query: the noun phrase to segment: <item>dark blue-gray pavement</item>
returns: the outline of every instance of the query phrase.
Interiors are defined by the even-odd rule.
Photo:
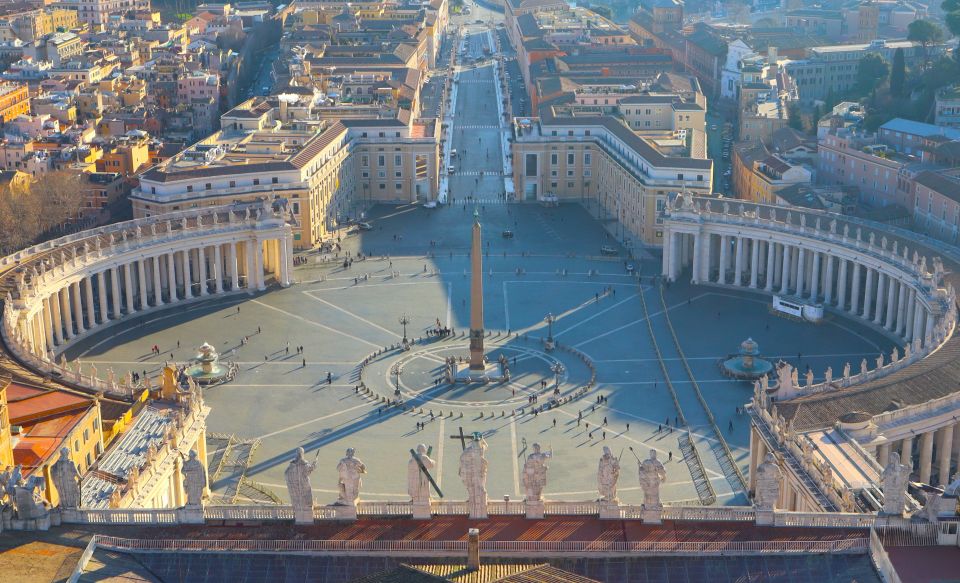
[[[209,431],[262,440],[247,476],[285,498],[283,471],[295,448],[303,445],[320,463],[313,480],[318,502],[333,501],[337,491],[335,465],[346,447],[355,447],[368,468],[363,487],[364,498],[404,499],[407,450],[421,442],[433,446],[437,478],[447,496],[456,499],[465,495],[456,473],[461,444],[450,435],[483,431],[489,447],[491,497],[520,496],[520,467],[535,440],[553,450],[546,495],[568,499],[596,499],[595,467],[604,444],[616,451],[658,449],[669,470],[663,499],[673,502],[697,498],[688,469],[679,456],[678,434],[656,430],[677,415],[655,355],[637,293],[645,293],[660,346],[671,344],[657,290],[649,278],[660,271],[658,252],[643,250],[633,262],[640,268],[642,286],[625,270],[626,255],[602,257],[599,247],[613,243],[600,224],[577,204],[550,208],[527,204],[449,204],[433,210],[415,206],[377,206],[367,214],[373,229],[344,239],[344,252],[371,256],[344,269],[341,255],[326,263],[314,252],[295,271],[296,284],[288,288],[210,300],[151,315],[101,331],[71,347],[66,358],[95,364],[101,372],[156,371],[166,358],[185,362],[205,340],[237,362],[240,370],[235,382],[207,390]],[[546,335],[545,314],[557,315],[554,333],[559,342],[585,352],[596,364],[598,386],[581,399],[535,416],[509,416],[516,405],[507,387],[432,387],[414,413],[399,413],[354,393],[356,363],[381,347],[398,343],[402,335],[401,314],[409,317],[408,335],[420,337],[438,321],[460,332],[469,325],[469,230],[476,210],[484,227],[484,303],[487,329],[501,337],[507,330],[528,335],[529,341],[510,339],[505,346],[538,347],[537,338]],[[666,289],[665,300],[690,366],[742,470],[747,470],[748,420],[734,411],[751,397],[751,385],[724,379],[716,364],[749,336],[758,341],[764,354],[813,368],[819,378],[828,364],[837,372],[847,360],[856,363],[893,346],[883,335],[860,323],[836,317],[819,326],[774,317],[763,295],[679,282]],[[716,459],[715,440],[678,360],[668,360],[667,369],[676,387],[721,505],[745,501],[723,474]],[[641,494],[630,452],[626,451],[620,489],[623,501],[640,502]],[[389,388],[394,381],[387,365],[371,371],[371,384]],[[412,391],[429,379],[427,364],[401,380]],[[526,380],[549,371],[517,365]],[[149,354],[154,343],[161,347],[161,358]],[[600,393],[609,399],[597,406]]]

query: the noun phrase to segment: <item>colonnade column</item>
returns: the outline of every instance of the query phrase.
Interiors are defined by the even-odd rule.
[[[99,315],[99,323],[102,324],[109,320],[106,282],[105,271],[101,271],[97,273],[97,282],[100,312]]]
[[[919,458],[920,469],[919,470],[919,478],[920,482],[929,484],[930,480],[932,458],[933,452],[933,432],[929,431],[921,435]]]
[[[901,445],[901,462],[909,467],[912,471],[913,467],[912,456],[912,447],[913,437],[911,436],[903,439]]]
[[[781,277],[780,294],[787,294],[789,290],[789,281],[790,265],[791,247],[785,244],[782,244],[783,249],[782,254],[782,264]]]
[[[896,296],[899,295],[899,281],[892,277],[888,277],[887,294],[887,301],[885,321],[885,328],[888,330],[893,331],[897,312],[895,311],[896,303]]]
[[[766,261],[765,284],[765,290],[769,292],[773,291],[775,262],[776,261],[775,244],[772,240],[765,243]]]
[[[168,274],[168,284],[169,302],[174,303],[178,301],[178,293],[176,279],[175,256],[175,252],[166,254],[166,259]]]
[[[750,282],[749,287],[756,289],[758,284],[760,261],[759,251],[761,243],[760,239],[750,239],[751,250],[750,269]]]
[[[886,298],[886,292],[888,276],[882,272],[878,272],[877,283],[877,289],[874,309],[875,311],[873,321],[875,325],[882,325],[884,306]]]
[[[258,240],[254,246],[255,250],[254,256],[255,262],[255,275],[257,283],[256,290],[263,291],[266,289],[264,271],[264,245]]]
[[[160,256],[154,256],[151,260],[152,265],[154,293],[155,297],[154,306],[160,306],[164,304],[162,297],[162,286],[160,266]]]
[[[833,254],[827,253],[826,272],[826,276],[824,292],[825,302],[828,305],[832,305],[834,297],[834,264],[835,260]],[[846,281],[841,280],[841,285]]]
[[[198,264],[198,273],[200,288],[200,296],[208,296],[207,283],[206,254],[204,245],[197,248]]]
[[[881,466],[886,467],[889,461],[889,455],[891,451],[891,445],[889,442],[883,444],[879,446],[878,451],[877,461]]]
[[[718,283],[722,284],[726,283],[727,254],[729,246],[728,235],[721,235],[720,238],[719,264],[718,275]]]
[[[293,242],[292,237],[285,237],[279,240],[279,242],[282,247],[282,261],[281,286],[286,287],[292,283],[293,259],[294,255],[293,250]]]
[[[84,289],[84,295],[86,312],[87,326],[88,330],[97,326],[96,317],[96,313],[93,292],[93,280],[92,276],[89,276],[82,281],[82,286]]]
[[[953,443],[954,425],[952,424],[940,429],[939,442],[938,446],[939,452],[939,460],[938,485],[943,486],[949,484],[951,457]]]
[[[127,306],[127,314],[133,314],[136,310],[134,306],[133,295],[133,281],[131,271],[133,263],[128,263],[123,266],[125,293],[125,299]]]
[[[59,291],[61,311],[63,316],[64,327],[66,331],[66,335],[67,339],[72,339],[74,336],[72,312],[70,301],[70,290],[69,286],[66,286]]]
[[[864,266],[866,271],[865,292],[863,304],[863,310],[861,315],[863,319],[867,319],[870,317],[872,302],[873,304],[874,280],[874,271],[868,267]]]
[[[73,305],[74,317],[78,334],[82,334],[86,330],[83,319],[83,311],[81,297],[80,282],[75,282],[70,284],[72,299],[73,297]]]
[[[817,301],[819,297],[820,282],[821,260],[820,253],[815,250],[811,250],[813,257],[810,297],[813,301]]]
[[[47,297],[42,299],[43,310],[42,308],[43,324],[46,341],[48,348],[52,348],[55,344],[54,337],[54,331],[51,307],[51,303],[49,297]]]
[[[851,304],[850,313],[854,315],[859,315],[860,282],[860,277],[861,265],[855,262],[851,262],[852,271],[851,296]]]
[[[190,268],[189,250],[184,250],[180,252],[181,254],[181,264],[184,286],[184,299],[190,299],[193,297],[192,288],[192,276]]]
[[[897,314],[896,333],[901,336],[905,335],[906,331],[906,315],[907,307],[906,300],[909,293],[909,288],[904,281],[898,283],[899,288],[897,306]]]
[[[846,310],[847,288],[847,283],[848,279],[847,274],[850,262],[845,259],[839,259],[840,262],[837,285],[837,303],[839,310]]]
[[[113,319],[119,319],[121,315],[120,285],[119,284],[119,267],[111,267],[112,311],[112,315]]]
[[[804,297],[805,279],[805,249],[799,246],[798,251],[798,256],[796,270],[796,297]]]
[[[920,338],[922,343],[923,337],[923,319],[924,311],[922,303],[918,297],[914,303],[914,316],[912,319],[912,338]]]
[[[231,288],[234,292],[239,289],[239,267],[237,259],[237,250],[235,242],[229,242],[229,262],[228,264],[231,275]]]
[[[214,248],[213,276],[215,280],[215,290],[218,294],[223,292],[222,255],[220,244],[216,244]]]
[[[138,285],[139,289],[140,309],[143,310],[148,308],[149,306],[145,266],[146,262],[146,259],[142,259],[135,262],[137,266]]]
[[[917,303],[916,300],[916,290],[910,287],[909,296],[907,299],[906,316],[906,330],[905,339],[908,341],[912,341],[913,337],[915,312]]]
[[[741,236],[738,236],[736,240],[736,250],[734,274],[735,278],[734,285],[738,286],[742,285],[743,264],[744,258],[744,243],[745,239]]]
[[[246,243],[245,255],[246,263],[245,267],[247,274],[246,289],[251,290],[258,288],[258,278],[256,274],[256,266],[258,263],[254,256],[255,252],[254,240],[247,240]]]
[[[63,323],[61,316],[61,304],[59,292],[54,292],[49,296],[48,300],[52,310],[52,326],[55,340],[57,345],[64,344]]]

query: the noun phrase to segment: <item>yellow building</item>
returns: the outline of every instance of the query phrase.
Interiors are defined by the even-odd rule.
[[[14,465],[14,461],[9,413],[6,397],[6,391],[9,384],[9,379],[0,379],[0,468],[10,467]]]
[[[30,113],[30,102],[28,89],[27,85],[11,83],[0,85],[0,120],[5,123],[21,115],[26,115]]]

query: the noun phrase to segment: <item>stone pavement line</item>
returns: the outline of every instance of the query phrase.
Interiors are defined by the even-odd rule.
[[[508,295],[508,290],[507,285],[508,281],[504,280],[502,283],[503,294],[505,327],[509,330],[512,330],[510,319],[510,315]]]
[[[293,425],[288,426],[282,429],[269,433],[258,436],[255,439],[263,440],[295,429],[347,413],[363,408],[372,406],[368,403],[364,403],[309,420]]]
[[[336,305],[326,300],[317,297],[312,293],[308,291],[302,291],[303,294],[318,302],[322,303],[342,313],[354,318],[375,328],[395,338],[401,338],[401,335],[395,333],[369,320]]]
[[[506,284],[541,284],[590,285],[597,286],[602,284],[600,282],[584,281],[552,280],[525,280],[506,280],[502,282],[504,301],[505,328],[511,331],[509,312],[508,289]],[[558,321],[564,317],[594,304],[594,300],[588,299],[564,312],[557,316]],[[525,328],[516,331],[518,332],[528,332],[543,327],[543,322],[539,321],[534,324]],[[584,323],[608,310],[612,309],[622,303],[631,299],[627,298],[623,302],[619,302],[590,317],[590,318],[580,323]],[[606,283],[605,286],[621,286],[630,284]],[[503,272],[507,275],[512,275],[514,272]],[[568,330],[580,325],[576,324],[571,326]],[[560,336],[559,332],[553,336]],[[500,272],[494,272],[495,276]],[[543,272],[544,275],[550,272]]]
[[[382,346],[336,329],[313,321],[293,313],[287,311],[264,303],[258,300],[251,300],[251,302],[265,307],[312,325],[346,337],[365,344],[375,348],[382,348]]]
[[[607,312],[616,308],[628,301],[634,299],[634,294],[629,294],[627,297],[620,301],[616,302],[612,305],[603,309],[579,322],[576,323],[554,334],[554,337],[558,337],[577,328],[578,327],[596,318],[601,316]]]

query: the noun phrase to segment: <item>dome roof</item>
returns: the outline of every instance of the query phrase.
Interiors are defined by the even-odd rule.
[[[859,411],[853,411],[844,414],[838,418],[841,423],[863,423],[871,420],[873,416],[867,412]]]

